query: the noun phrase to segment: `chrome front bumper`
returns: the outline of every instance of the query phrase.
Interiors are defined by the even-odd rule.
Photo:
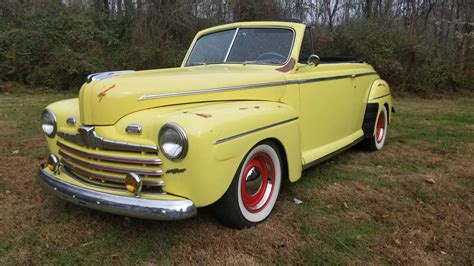
[[[63,199],[78,205],[110,213],[138,218],[160,220],[177,220],[189,218],[197,214],[197,210],[193,202],[187,199],[177,200],[155,200],[115,195],[83,188],[63,181],[51,174],[41,166],[38,172],[38,179],[39,183],[59,197]]]

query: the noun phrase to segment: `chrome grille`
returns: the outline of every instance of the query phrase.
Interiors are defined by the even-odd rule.
[[[163,163],[156,155],[145,152],[139,152],[126,150],[122,151],[116,151],[106,150],[95,147],[93,148],[70,142],[68,138],[61,138],[57,143],[61,160],[62,166],[77,179],[100,186],[124,189],[125,178],[129,173],[133,172],[140,175],[143,179],[144,191],[148,189],[161,192],[161,187],[165,185],[161,177],[164,172],[158,167]]]

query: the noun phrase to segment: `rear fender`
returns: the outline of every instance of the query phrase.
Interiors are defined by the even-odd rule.
[[[387,82],[381,79],[376,79],[373,83],[370,89],[369,95],[367,101],[367,105],[366,109],[363,123],[362,128],[364,132],[364,137],[369,138],[373,136],[375,128],[375,122],[383,106],[387,108],[389,121],[389,125],[392,118],[392,113],[393,108],[391,95],[390,88]]]

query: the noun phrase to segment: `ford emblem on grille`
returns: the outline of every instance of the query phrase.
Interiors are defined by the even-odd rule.
[[[93,143],[95,135],[95,129],[96,128],[92,127],[81,126],[78,130],[80,137],[85,146],[91,146],[92,142]]]

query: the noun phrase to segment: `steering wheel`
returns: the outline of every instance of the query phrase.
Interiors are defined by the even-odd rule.
[[[267,52],[262,54],[257,57],[256,61],[259,61],[270,60],[281,63],[281,62],[285,62],[287,59],[286,57],[278,53],[274,52]],[[271,57],[267,59],[263,59],[266,57]],[[274,58],[277,58],[276,61]],[[272,56],[273,58],[271,58]]]

